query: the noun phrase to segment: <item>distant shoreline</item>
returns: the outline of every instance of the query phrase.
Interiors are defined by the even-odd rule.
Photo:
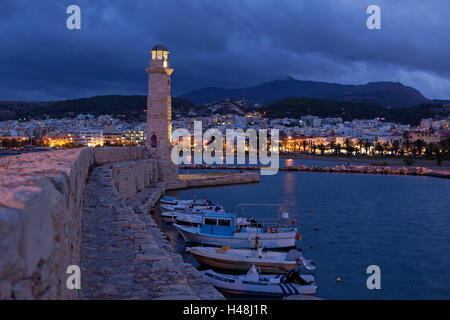
[[[377,156],[373,157],[367,156],[354,156],[330,155],[313,155],[301,153],[297,153],[287,154],[284,153],[279,155],[281,159],[289,159],[312,160],[316,161],[345,162],[353,163],[355,162],[366,163],[370,165],[384,165],[385,162],[387,166],[393,167],[397,167],[399,166],[403,167],[407,165],[404,164],[403,158]],[[448,160],[442,161],[442,166],[437,166],[436,160],[427,159],[419,158],[415,158],[411,157],[410,159],[414,160],[414,164],[411,165],[411,167],[418,166],[429,168],[439,169],[446,168],[450,168],[450,161]]]
[[[306,160],[330,162],[340,162],[352,164],[353,163],[365,163],[369,165],[376,166],[403,167],[408,167],[404,162],[404,158],[384,156],[368,156],[362,155],[356,156],[334,155],[325,155],[298,153],[280,153],[280,159],[291,159]],[[414,162],[410,167],[421,166],[430,169],[446,169],[450,168],[450,160],[443,160],[441,166],[437,166],[436,160],[419,158],[410,157]],[[40,148],[12,149],[0,149],[0,157],[18,155],[26,153],[38,152],[55,150],[57,149],[38,147]]]

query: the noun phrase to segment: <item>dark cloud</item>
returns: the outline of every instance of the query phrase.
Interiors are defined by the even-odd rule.
[[[272,0],[225,0],[221,1],[195,0],[121,0],[47,1],[3,0],[0,4],[0,99],[31,100],[55,99],[116,93],[127,94],[145,94],[147,85],[145,69],[149,59],[149,51],[155,43],[164,43],[171,50],[170,59],[175,71],[173,77],[173,94],[177,95],[204,86],[217,86],[234,87],[248,86],[290,75],[296,78],[345,83],[365,83],[370,81],[397,80],[417,88],[430,98],[450,98],[450,62],[448,58],[450,29],[447,16],[450,9],[450,1],[396,0],[333,0],[276,1]],[[82,30],[70,31],[66,29],[66,7],[71,4],[78,4],[82,11]],[[378,4],[382,11],[382,30],[371,31],[366,28],[366,9],[369,4]]]

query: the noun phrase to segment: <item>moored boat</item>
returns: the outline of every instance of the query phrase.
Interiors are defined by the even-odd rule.
[[[177,206],[175,210],[165,210],[161,212],[161,217],[166,218],[175,219],[180,216],[185,215],[196,215],[201,216],[202,214],[209,213],[225,213],[222,206],[203,207],[181,206]]]
[[[222,247],[223,246],[229,246],[232,248],[255,248],[262,247],[270,249],[281,248],[289,248],[295,246],[297,232],[297,228],[266,228],[258,226],[241,226],[236,223],[236,214],[207,213],[202,216],[203,221],[200,227],[185,226],[174,224],[175,228],[179,231],[186,242],[202,244]]]
[[[183,200],[178,200],[174,197],[167,196],[163,196],[160,200],[160,204],[171,205],[176,205],[182,201]]]
[[[248,271],[252,265],[256,266],[264,273],[285,273],[295,268],[297,263],[301,263],[307,270],[314,270],[315,266],[313,262],[304,258],[300,251],[293,249],[288,252],[283,252],[265,251],[260,248],[255,250],[247,249],[231,249],[227,247],[220,248],[208,247],[189,247],[185,250],[192,254],[197,261],[201,264],[222,269],[237,271]]]
[[[184,212],[201,213],[208,211],[219,212],[224,212],[223,207],[218,205],[210,204],[212,205],[207,205],[183,204],[179,204],[177,205],[161,205],[161,208],[165,211]]]
[[[203,221],[203,215],[201,214],[189,214],[181,213],[176,215],[175,220],[176,224],[190,226],[199,227],[202,225]],[[255,223],[255,220],[252,218],[236,218],[236,222],[238,226],[249,226]]]
[[[175,223],[179,225],[184,225],[189,226],[200,227],[203,222],[203,214],[193,213],[185,213],[173,211],[166,211],[161,213],[161,217],[168,223]],[[256,223],[256,220],[251,217],[249,218],[236,218],[236,222],[238,226],[249,226]]]
[[[167,196],[163,196],[159,201],[161,205],[168,206],[177,206],[186,205],[207,206],[211,206],[212,204],[209,200],[203,199],[182,200],[179,200],[174,197]]]
[[[293,295],[316,295],[317,286],[313,275],[300,275],[299,270],[293,269],[286,275],[262,275],[258,272],[256,267],[253,265],[246,275],[231,275],[218,273],[212,270],[201,271],[204,277],[215,287],[219,290],[226,293],[250,296],[283,297]]]

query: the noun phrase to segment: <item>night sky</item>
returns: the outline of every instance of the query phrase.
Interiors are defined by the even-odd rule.
[[[219,0],[88,0],[84,1],[44,0],[0,0],[0,100],[26,100],[35,101],[83,97],[108,94],[146,94],[147,78],[145,70],[150,58],[149,50],[157,43],[164,43],[171,52],[169,58],[174,71],[172,96],[176,96],[204,86],[220,86],[229,88],[251,86],[290,75],[297,79],[357,84],[373,81],[398,81],[418,89],[428,98],[450,99],[450,1],[446,0],[368,0]],[[66,26],[66,7],[75,3],[81,7],[81,30],[68,30]],[[381,30],[368,30],[366,26],[366,9],[371,3],[381,6]]]

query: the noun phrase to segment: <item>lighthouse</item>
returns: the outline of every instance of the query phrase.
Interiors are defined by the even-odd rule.
[[[151,51],[151,56],[150,63],[146,70],[148,74],[147,118],[147,130],[146,145],[152,157],[158,160],[158,164],[160,176],[160,180],[168,182],[172,179],[177,179],[177,166],[171,160],[170,155],[172,147],[171,141],[172,123],[172,114],[170,90],[171,86],[171,81],[170,77],[173,71],[169,66],[168,56],[169,52],[164,45],[155,45]]]

